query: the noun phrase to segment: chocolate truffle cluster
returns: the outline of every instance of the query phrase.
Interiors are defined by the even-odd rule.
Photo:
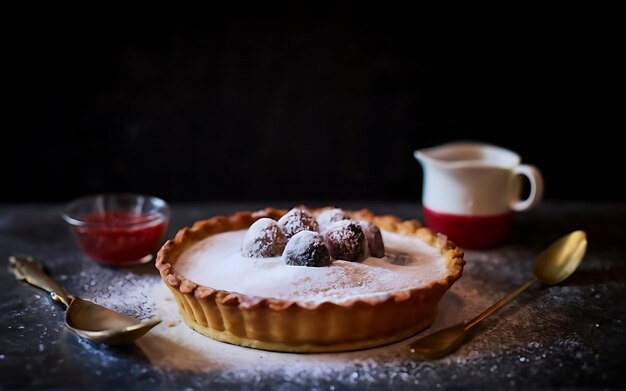
[[[287,265],[320,267],[330,265],[334,259],[355,262],[360,262],[370,256],[380,258],[385,255],[384,246],[381,233],[378,227],[368,221],[351,219],[346,212],[338,208],[324,210],[315,218],[307,209],[295,207],[277,221],[269,218],[261,218],[251,225],[244,238],[242,249],[242,255],[248,257],[272,257],[281,256]]]

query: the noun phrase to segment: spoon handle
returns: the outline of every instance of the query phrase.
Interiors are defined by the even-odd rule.
[[[537,280],[533,278],[521,286],[513,292],[501,299],[474,318],[466,323],[464,330],[466,331],[470,329],[486,318],[494,313],[499,310],[535,283]]]
[[[49,275],[44,272],[42,264],[38,262],[31,257],[27,256],[9,256],[10,268],[18,280],[24,280],[30,284],[45,290],[50,293],[53,299],[61,302],[68,308],[72,298],[70,294],[62,287],[52,279]]]

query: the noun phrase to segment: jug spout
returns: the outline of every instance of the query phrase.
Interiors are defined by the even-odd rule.
[[[415,159],[422,164],[425,164],[425,160],[429,159],[426,156],[425,151],[427,150],[423,149],[421,150],[415,150],[413,154]]]
[[[442,162],[446,160],[445,157],[449,148],[454,146],[459,143],[455,143],[453,144],[446,144],[438,146],[419,149],[414,151],[414,156],[416,160],[423,164],[436,163],[434,162],[440,161]]]

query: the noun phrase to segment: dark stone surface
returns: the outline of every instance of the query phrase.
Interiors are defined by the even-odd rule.
[[[60,205],[0,205],[0,258],[5,265],[0,270],[1,299],[0,304],[0,389],[190,389],[215,387],[233,389],[353,389],[454,388],[485,389],[626,388],[623,370],[626,365],[626,258],[626,204],[543,203],[538,209],[516,216],[513,231],[508,241],[494,250],[467,252],[467,263],[461,283],[453,288],[455,296],[470,304],[473,296],[496,300],[529,278],[532,262],[537,253],[558,237],[576,229],[587,230],[590,248],[578,272],[563,284],[551,288],[534,287],[484,324],[479,331],[459,352],[441,360],[427,361],[405,358],[398,362],[379,362],[340,368],[323,377],[307,372],[288,379],[282,371],[253,373],[250,378],[223,375],[220,371],[200,373],[164,369],[152,366],[139,347],[113,348],[95,345],[82,340],[64,328],[62,308],[51,301],[44,292],[17,281],[7,269],[10,254],[30,254],[43,261],[54,277],[72,293],[87,298],[97,295],[105,299],[115,291],[113,281],[155,278],[153,263],[129,268],[108,268],[97,265],[78,251],[59,213]],[[198,219],[245,209],[260,209],[268,204],[213,203],[174,206],[168,235]],[[405,218],[422,218],[416,203],[366,203],[342,202],[339,206],[346,208],[368,207],[378,213],[392,213]],[[151,309],[138,309],[137,316],[149,317]]]

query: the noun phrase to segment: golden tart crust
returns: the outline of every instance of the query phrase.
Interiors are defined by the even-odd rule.
[[[156,265],[163,280],[173,293],[184,321],[192,329],[216,340],[259,349],[289,352],[323,352],[344,351],[368,348],[401,340],[429,326],[436,315],[438,303],[445,292],[461,275],[465,263],[462,251],[444,235],[435,234],[415,220],[404,221],[394,216],[376,216],[368,210],[348,211],[349,217],[367,220],[384,230],[415,237],[438,249],[443,256],[447,271],[446,276],[424,287],[396,292],[385,298],[360,298],[340,303],[326,302],[316,303],[270,298],[258,298],[235,292],[214,289],[197,284],[176,272],[173,267],[183,252],[194,244],[212,235],[230,231],[246,229],[259,218],[268,217],[278,220],[287,210],[268,208],[257,212],[240,212],[228,217],[220,216],[197,222],[190,228],[182,228],[172,240],[167,241],[157,254]],[[324,209],[309,209],[313,215],[317,215]]]

